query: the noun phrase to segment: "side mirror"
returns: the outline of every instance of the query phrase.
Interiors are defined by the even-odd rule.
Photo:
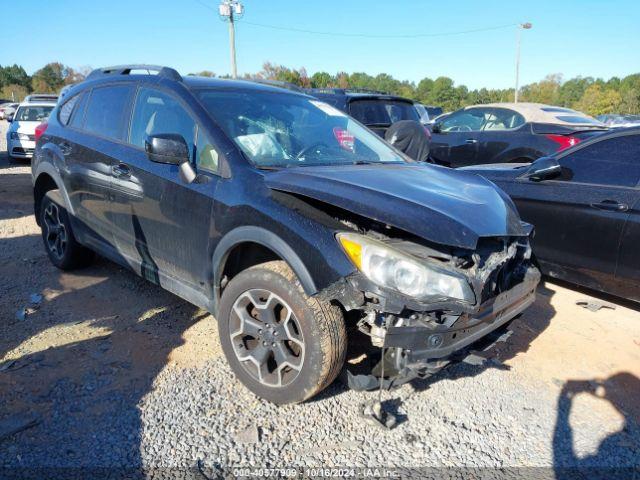
[[[182,136],[178,134],[158,134],[148,136],[145,140],[145,150],[150,160],[154,162],[180,166],[180,177],[186,183],[192,183],[196,177],[196,173],[191,165],[188,145]]]
[[[431,129],[433,133],[441,133],[442,130],[441,129],[442,125],[441,122],[436,122],[432,125]]]
[[[12,123],[14,116],[15,115],[11,114],[7,116],[6,115],[6,120],[8,123]]]
[[[561,174],[561,167],[555,158],[551,157],[541,157],[533,162],[523,176],[523,177],[533,181],[541,181],[553,178]]]

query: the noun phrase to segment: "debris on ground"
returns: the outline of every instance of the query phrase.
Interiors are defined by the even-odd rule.
[[[362,414],[366,419],[371,420],[374,424],[390,430],[395,427],[397,423],[395,415],[385,409],[380,401],[375,401],[375,402],[362,405]]]
[[[235,434],[235,441],[240,444],[255,444],[259,443],[260,439],[260,431],[256,425],[252,425],[242,430],[241,430]]]
[[[579,299],[576,303],[576,305],[580,306],[593,312],[598,311],[603,308],[606,308],[614,310],[616,309],[616,305],[608,302],[601,301],[594,299]]]

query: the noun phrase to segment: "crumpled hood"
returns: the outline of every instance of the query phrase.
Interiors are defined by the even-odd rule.
[[[512,201],[500,190],[487,180],[475,174],[462,172],[438,166],[405,164],[379,165],[366,165],[309,167],[296,167],[265,173],[265,183],[271,189],[298,194],[322,201],[406,231],[436,243],[470,249],[474,249],[480,237],[499,236],[527,236],[530,230],[522,223]]]

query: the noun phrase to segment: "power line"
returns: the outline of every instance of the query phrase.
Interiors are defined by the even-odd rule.
[[[517,26],[518,24],[514,23],[498,26],[474,29],[462,31],[437,33],[409,34],[398,34],[380,35],[361,33],[353,33],[337,32],[319,31],[300,29],[292,27],[287,27],[257,23],[244,20],[240,23],[263,28],[301,33],[341,37],[351,37],[388,39],[399,38],[415,38],[436,37],[460,35],[502,29]]]
[[[276,30],[319,35],[341,37],[353,37],[379,39],[391,39],[396,38],[400,39],[437,37],[461,35],[503,29],[518,26],[518,23],[513,23],[489,27],[459,31],[436,33],[402,34],[391,34],[381,35],[361,33],[355,32],[351,33],[347,32],[335,32],[311,30],[252,22],[243,19],[240,23],[252,26]],[[200,5],[211,10],[215,10],[209,5],[200,0],[194,0]]]

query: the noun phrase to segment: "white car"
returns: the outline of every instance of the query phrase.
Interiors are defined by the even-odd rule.
[[[56,104],[55,101],[48,100],[46,101],[29,101],[21,103],[10,121],[11,122],[7,133],[7,149],[10,160],[12,158],[30,159],[33,155],[35,148],[35,130],[38,125],[46,121]]]

